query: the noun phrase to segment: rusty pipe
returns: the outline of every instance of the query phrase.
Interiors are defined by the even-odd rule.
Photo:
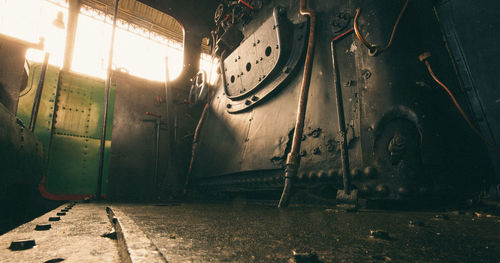
[[[301,88],[299,98],[297,115],[290,153],[288,154],[286,162],[285,179],[283,190],[278,206],[280,208],[287,207],[289,202],[293,181],[297,174],[300,162],[299,151],[300,151],[301,141],[303,134],[308,97],[311,76],[313,56],[314,56],[315,36],[316,13],[313,9],[307,6],[307,0],[300,0],[300,14],[302,15],[309,16],[310,21],[308,43]]]

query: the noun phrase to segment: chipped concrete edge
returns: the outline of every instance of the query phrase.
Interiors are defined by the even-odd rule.
[[[149,238],[145,234],[135,223],[132,219],[127,216],[119,209],[115,207],[109,206],[106,209],[108,217],[116,232],[119,250],[119,252],[122,262],[132,263],[153,262],[159,262],[164,263],[168,262],[162,254]]]

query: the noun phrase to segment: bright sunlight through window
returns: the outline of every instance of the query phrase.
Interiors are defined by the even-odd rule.
[[[117,25],[113,61],[113,69],[128,73],[132,75],[151,80],[160,81],[165,81],[165,58],[168,57],[169,76],[171,80],[179,76],[182,70],[183,56],[183,49],[182,44],[169,39],[119,19]],[[0,0],[0,33],[38,44],[40,37],[45,40],[45,50],[51,54],[49,64],[61,67],[63,63],[66,38],[66,29],[55,26],[53,22],[58,15],[63,14],[63,23],[67,26],[68,12],[68,3],[64,0]],[[112,17],[83,4],[79,15],[71,70],[79,73],[105,79],[111,37]],[[216,68],[218,61],[203,53],[200,59],[200,69],[205,71],[209,76],[209,82],[213,84],[217,78]],[[31,49],[27,53],[27,59],[36,62],[43,62],[43,51]]]

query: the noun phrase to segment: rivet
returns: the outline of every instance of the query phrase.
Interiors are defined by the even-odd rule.
[[[318,178],[321,180],[323,180],[327,178],[327,174],[324,170],[320,170],[318,173]]]
[[[408,196],[409,194],[409,189],[403,186],[400,186],[397,191],[398,193],[399,194],[403,196]]]
[[[371,166],[367,166],[366,168],[365,166],[364,172],[363,170],[365,176],[368,178],[373,178],[377,176],[378,172],[376,168]]]
[[[377,193],[378,194],[383,196],[387,195],[389,191],[387,187],[383,184],[379,184],[379,186],[378,184],[375,190]]]
[[[362,173],[360,169],[358,168],[353,168],[351,171],[351,178],[355,180],[360,178]]]
[[[338,174],[337,170],[333,169],[330,169],[328,172],[328,178],[331,179],[335,178],[339,175]]]
[[[300,173],[297,175],[298,180],[306,180],[307,178],[307,174],[304,172]]]

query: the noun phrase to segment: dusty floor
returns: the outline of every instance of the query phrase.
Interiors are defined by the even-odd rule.
[[[161,258],[158,262],[211,262],[294,262],[293,250],[307,257],[316,254],[320,262],[496,262],[500,255],[500,218],[493,213],[476,213],[472,210],[468,211],[432,212],[385,211],[363,210],[349,212],[321,207],[291,207],[283,210],[268,206],[247,205],[245,201],[240,200],[226,204],[127,204],[79,203],[57,222],[51,222],[52,228],[46,231],[34,231],[36,224],[48,223],[47,218],[56,214],[62,207],[52,211],[1,236],[0,241],[0,262],[61,262],[46,260],[61,259],[65,262],[119,262],[120,236],[117,241],[101,235],[112,232],[113,224],[108,218],[106,207],[110,206],[116,213],[116,219],[127,232],[123,235],[132,255],[149,255],[156,252]],[[34,239],[37,246],[21,251],[8,250],[10,242],[17,239]],[[370,237],[370,230],[381,230],[376,237]]]
[[[279,209],[272,207],[246,205],[241,201],[229,205],[215,204],[185,204],[166,206],[144,205],[116,205],[123,211],[141,228],[170,262],[192,261],[197,262],[286,262],[292,258],[292,250],[299,252],[313,251],[324,262],[496,262],[500,256],[500,218],[466,212],[449,212],[440,214],[435,212],[407,212],[373,211],[342,212],[335,209],[315,208],[295,208]],[[388,233],[388,238],[370,238],[370,230],[382,230]],[[413,225],[408,224],[410,220],[414,221]]]

